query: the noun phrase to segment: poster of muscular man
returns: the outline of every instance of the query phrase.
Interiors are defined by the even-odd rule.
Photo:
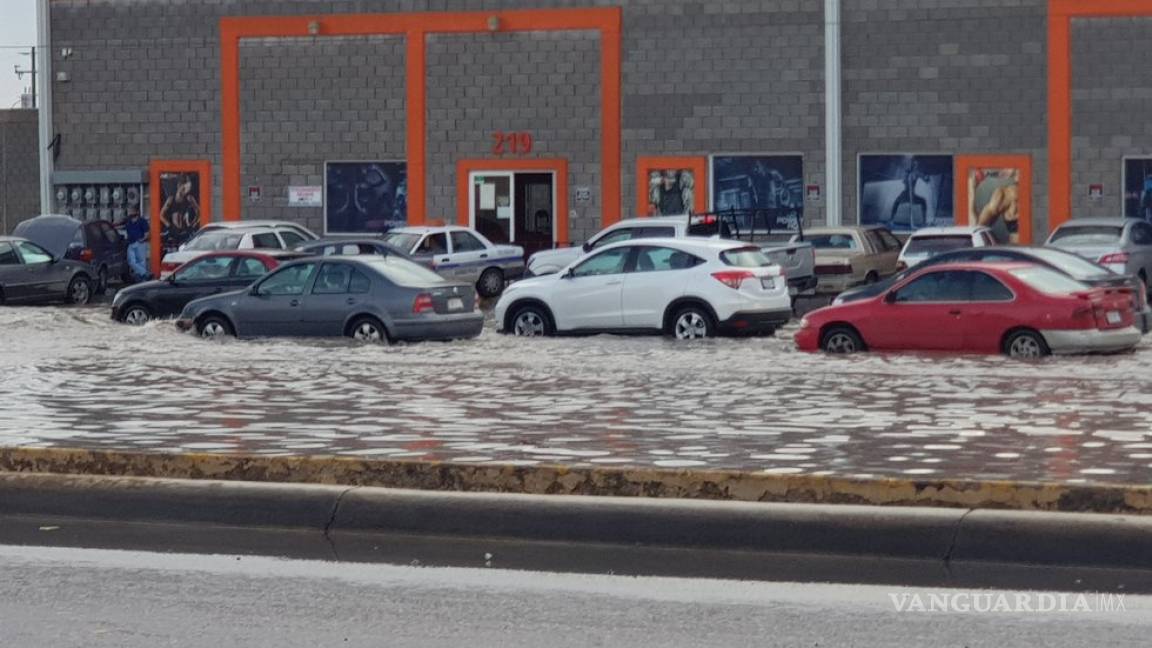
[[[1021,170],[1016,168],[975,168],[968,171],[968,223],[990,228],[999,243],[1019,243],[1021,218],[1027,219],[1030,215],[1021,213]]]
[[[159,215],[161,226],[161,238],[162,254],[175,251],[198,231],[201,225],[200,185],[201,181],[200,174],[193,172],[184,172],[174,173],[167,172],[159,174],[161,207]]]
[[[1124,215],[1128,218],[1136,218],[1152,223],[1152,157],[1132,157],[1124,159]]]

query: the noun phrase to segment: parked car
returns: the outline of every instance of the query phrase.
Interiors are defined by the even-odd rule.
[[[86,304],[90,300],[94,285],[89,264],[54,255],[44,248],[26,239],[12,236],[0,236],[0,304],[12,304],[54,301],[64,301],[75,304]]]
[[[888,351],[900,350],[999,353],[1014,357],[1034,358],[1054,353],[1115,352],[1130,349],[1140,342],[1141,334],[1134,325],[1129,288],[1093,288],[1049,268],[1031,264],[954,263],[920,268],[879,296],[816,310],[803,318],[795,339],[800,350],[850,353],[867,350]]]
[[[1051,269],[1093,287],[1123,287],[1131,290],[1133,297],[1132,309],[1138,328],[1144,333],[1152,332],[1152,311],[1146,294],[1139,279],[1131,275],[1120,275],[1105,267],[1070,252],[1055,248],[1039,247],[998,246],[955,250],[937,255],[919,264],[913,269],[904,270],[893,277],[873,284],[847,290],[836,297],[832,304],[841,304],[876,296],[886,291],[895,283],[902,280],[917,270],[934,265],[961,262],[1016,262],[1031,263]]]
[[[364,342],[383,342],[403,340],[441,340],[476,337],[482,331],[483,315],[477,308],[476,293],[471,284],[447,280],[424,267],[396,256],[343,256],[339,257],[311,257],[286,263],[245,290],[220,294],[191,301],[181,312],[176,326],[183,330],[194,330],[203,337],[234,335],[240,337],[280,336],[347,336]]]
[[[937,254],[957,249],[994,246],[996,241],[991,230],[987,227],[973,226],[960,226],[956,227],[937,227],[923,228],[912,233],[905,243],[898,260],[899,270],[910,268]]]
[[[701,214],[688,216],[641,217],[622,220],[601,230],[581,246],[554,249],[535,253],[528,260],[527,268],[529,276],[542,276],[558,272],[586,254],[611,244],[632,240],[652,238],[710,237],[742,240],[737,228],[728,226],[723,214]],[[812,248],[803,238],[803,234],[794,235],[787,231],[783,234],[769,237],[785,240],[766,240],[761,243],[762,250],[784,270],[792,295],[812,293],[818,283],[814,270],[814,254]]]
[[[1152,275],[1152,224],[1136,219],[1074,219],[1056,228],[1049,237],[1047,245],[1069,251],[1101,264],[1118,273],[1138,276],[1149,288],[1149,279]]]
[[[815,250],[815,273],[818,279],[817,293],[838,293],[850,287],[865,284],[875,284],[884,278],[895,275],[902,244],[888,229],[881,225],[850,227],[829,227],[809,229],[805,237]]]
[[[511,245],[496,245],[474,230],[457,226],[440,226],[436,227],[407,227],[390,230],[382,239],[384,243],[406,252],[416,261],[429,264],[438,273],[448,279],[474,284],[480,296],[489,298],[501,295],[507,282],[518,279],[524,275],[525,268],[523,247]]]
[[[421,262],[411,257],[408,253],[378,239],[340,239],[334,238],[311,241],[297,246],[296,250],[318,256],[347,256],[364,255],[397,256],[413,261]],[[431,269],[431,263],[429,259],[424,259],[422,264]]]
[[[495,307],[497,330],[520,336],[551,335],[557,333],[626,331],[663,333],[682,339],[711,337],[721,332],[772,333],[791,318],[791,301],[783,273],[758,247],[732,241],[689,238],[654,238],[605,245],[557,273],[531,278],[510,285]]]
[[[216,221],[207,223],[201,228],[201,232],[253,227],[261,227],[266,226],[281,229],[290,229],[308,241],[317,240],[321,238],[309,229],[292,221],[276,220],[254,219],[252,220]]]
[[[164,280],[143,282],[119,290],[114,297],[111,308],[111,319],[133,325],[141,325],[153,319],[175,317],[191,300],[246,287],[286,261],[309,256],[303,252],[265,251],[237,251],[208,253],[185,264],[177,269]]]
[[[102,220],[82,221],[64,215],[42,215],[20,222],[14,230],[13,235],[34,242],[58,259],[66,259],[89,265],[91,269],[87,274],[93,278],[93,292],[100,294],[106,290],[112,278],[127,282],[130,275],[127,260],[127,245],[125,240],[110,222]]]
[[[236,222],[214,223],[203,228],[177,251],[166,254],[162,260],[160,278],[165,278],[177,268],[191,260],[210,252],[232,250],[258,249],[265,250],[291,250],[308,240],[314,240],[305,236],[303,228],[293,224],[263,224],[259,221],[234,221]]]

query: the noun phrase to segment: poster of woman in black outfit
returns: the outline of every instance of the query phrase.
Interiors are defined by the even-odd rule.
[[[160,211],[161,231],[161,243],[165,252],[175,251],[198,231],[200,224],[201,209],[199,204],[200,188],[199,173],[165,173],[160,176],[160,198],[162,206]]]

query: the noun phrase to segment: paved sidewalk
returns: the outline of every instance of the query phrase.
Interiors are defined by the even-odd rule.
[[[136,330],[108,322],[105,309],[0,309],[0,445],[184,453],[318,455],[491,464],[710,469],[860,478],[1019,480],[1064,483],[1148,484],[1152,475],[1152,344],[1125,356],[1062,358],[1031,364],[985,357],[958,358],[905,356],[834,358],[796,353],[787,337],[678,344],[658,338],[593,337],[522,341],[487,332],[476,341],[381,348],[317,341],[202,342],[161,323]]]

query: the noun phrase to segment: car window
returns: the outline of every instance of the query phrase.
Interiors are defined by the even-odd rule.
[[[371,280],[357,269],[352,268],[349,286],[349,292],[353,294],[362,294],[370,292],[371,288]]]
[[[306,241],[307,239],[296,232],[291,230],[280,230],[280,236],[283,241],[285,249],[292,249]]]
[[[183,267],[174,274],[174,278],[178,281],[205,281],[221,279],[228,276],[233,258],[221,256],[219,257],[208,257],[196,260]]]
[[[633,238],[658,238],[667,237],[671,238],[675,237],[675,228],[668,226],[651,226],[647,227],[635,228]]]
[[[0,242],[0,265],[16,265],[20,263],[20,261],[16,254],[16,253],[11,244],[4,242]]]
[[[479,251],[487,249],[485,245],[471,233],[463,231],[453,231],[451,234],[451,240],[454,253],[463,252]]]
[[[888,230],[882,229],[878,231],[878,235],[884,244],[886,250],[891,251],[899,250],[902,246],[901,242]]]
[[[348,292],[351,273],[351,267],[342,263],[326,263],[321,268],[312,291],[315,294],[342,294]]]
[[[405,287],[419,288],[438,285],[444,283],[444,279],[439,275],[423,266],[398,256],[379,256],[364,260],[369,266],[381,274],[393,284]]]
[[[356,247],[358,251],[358,254],[365,255],[378,255],[385,254],[385,252],[370,244],[358,244]]]
[[[632,239],[639,228],[623,227],[612,231],[599,238],[593,243],[592,248],[598,248],[613,243],[620,242]]]
[[[1013,301],[1014,297],[1013,292],[996,278],[983,272],[971,272],[971,287],[970,297],[971,301],[986,302]]]
[[[101,227],[101,223],[95,222],[89,222],[84,225],[84,227],[88,245],[100,244],[103,240],[104,234]]]
[[[954,271],[930,272],[921,276],[897,291],[895,299],[896,303],[956,302],[967,301],[969,294],[969,273]]]
[[[1116,274],[1112,270],[1092,262],[1078,255],[1055,248],[1029,248],[1028,255],[1061,271],[1077,279]]]
[[[18,249],[20,254],[23,258],[25,264],[49,263],[52,259],[52,256],[42,248],[32,243],[25,241],[20,241],[15,244]]]
[[[916,255],[925,254],[931,256],[942,252],[956,249],[973,247],[973,238],[969,235],[927,235],[923,236],[913,236],[909,241],[904,254]]]
[[[757,267],[764,267],[772,264],[771,260],[760,248],[749,246],[722,251],[720,255],[720,260],[725,264],[730,266],[750,268]]]
[[[1011,274],[1019,279],[1032,288],[1041,292],[1058,295],[1069,294],[1086,290],[1088,286],[1048,268],[1034,266],[1030,267],[1011,270]]]
[[[243,257],[238,260],[233,270],[234,277],[249,278],[254,278],[262,276],[267,273],[267,268],[261,260],[249,257]]]
[[[858,249],[858,245],[854,236],[843,234],[817,234],[807,236],[806,239],[815,249],[827,249],[850,250]]]
[[[571,277],[585,277],[623,273],[628,255],[633,248],[626,247],[612,249],[598,254],[582,262],[572,270]]]
[[[275,296],[294,295],[303,295],[316,269],[316,263],[310,262],[292,265],[279,269],[260,283],[257,292],[261,295]]]
[[[86,247],[84,231],[84,228],[77,228],[74,233],[73,237],[70,242],[70,247],[82,248]]]
[[[218,230],[212,230],[203,232],[195,237],[186,245],[185,249],[196,251],[210,251],[234,249],[238,249],[244,236],[243,233],[235,233]]]
[[[1052,235],[1049,243],[1054,243],[1058,241],[1063,244],[1084,245],[1116,244],[1122,236],[1122,227],[1118,225],[1066,225],[1057,229]]]
[[[1152,244],[1152,227],[1144,223],[1140,223],[1132,225],[1131,239],[1134,244],[1143,245],[1147,245]]]
[[[438,233],[428,234],[420,243],[416,250],[416,254],[429,254],[434,255],[447,253],[447,238],[446,233]]]
[[[677,270],[690,268],[703,262],[703,260],[689,253],[679,250],[670,248],[645,246],[638,248],[634,272],[652,272]]]
[[[106,223],[102,223],[102,230],[107,242],[114,245],[119,243],[121,239],[120,235],[113,227]]]
[[[404,232],[390,232],[383,237],[383,242],[395,248],[409,252],[413,250],[413,248],[420,238],[419,234]]]
[[[280,241],[275,234],[271,232],[261,233],[253,234],[252,239],[253,247],[259,249],[283,249]]]

